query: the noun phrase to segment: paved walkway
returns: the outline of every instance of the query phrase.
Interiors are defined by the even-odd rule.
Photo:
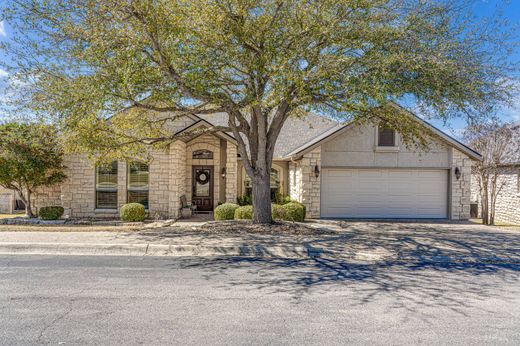
[[[319,221],[306,224],[317,229],[317,233],[313,235],[240,233],[218,234],[201,231],[199,227],[201,223],[178,223],[170,227],[152,228],[129,232],[0,232],[0,253],[63,254],[144,255],[169,256],[241,256],[298,258],[307,257],[338,257],[361,261],[393,261],[503,263],[520,263],[520,232],[469,224],[382,223],[370,222],[327,222]]]

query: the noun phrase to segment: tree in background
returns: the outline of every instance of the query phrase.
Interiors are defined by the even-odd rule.
[[[520,144],[518,140],[520,137],[518,128],[516,129],[510,124],[500,124],[498,121],[494,120],[489,122],[468,126],[464,134],[465,139],[471,147],[483,156],[483,161],[475,163],[473,167],[473,176],[475,176],[479,185],[479,191],[481,207],[481,215],[483,224],[490,225],[494,225],[496,200],[501,191],[505,185],[505,182],[499,179],[501,166],[505,164],[507,159],[507,155],[514,151],[520,151]]]
[[[58,133],[54,127],[47,125],[16,123],[0,124],[0,185],[5,188],[17,191],[26,208],[26,216],[34,217],[31,204],[31,196],[39,188],[56,184],[63,181],[66,177],[63,171],[63,152],[58,140]]]
[[[427,116],[448,120],[457,115],[478,118],[492,113],[496,104],[510,100],[509,66],[506,59],[511,42],[498,21],[478,22],[465,16],[471,7],[466,1],[408,0],[133,0],[13,0],[2,13],[14,31],[12,41],[3,43],[3,48],[16,63],[6,67],[18,79],[35,87],[18,101],[33,112],[52,116],[58,120],[71,148],[90,153],[97,159],[111,160],[146,155],[148,146],[162,146],[178,139],[166,125],[187,114],[226,112],[229,119],[227,125],[205,131],[228,131],[236,138],[241,159],[253,186],[254,223],[271,223],[270,190],[270,173],[275,145],[287,117],[305,117],[307,110],[319,111],[341,120],[382,122],[400,133],[406,144],[425,144],[429,132],[395,106],[394,102],[407,98]],[[123,110],[125,114],[106,121],[107,117]]]

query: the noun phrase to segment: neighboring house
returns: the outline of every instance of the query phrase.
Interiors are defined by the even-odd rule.
[[[513,126],[513,129],[515,134],[506,151],[503,163],[499,168],[498,182],[497,186],[501,189],[497,197],[495,211],[495,221],[513,224],[520,224],[520,152],[518,149],[520,141],[520,121]],[[476,176],[472,177],[471,189],[472,217],[480,217],[481,206],[480,203],[480,194],[478,180]]]
[[[470,182],[472,161],[481,159],[479,154],[408,112],[422,126],[433,130],[434,138],[429,145],[429,150],[421,152],[404,146],[394,131],[372,125],[340,124],[328,118],[311,114],[303,119],[290,118],[283,127],[275,149],[271,180],[272,194],[279,192],[307,205],[307,218],[413,218],[468,219],[470,212]],[[227,133],[217,132],[196,137],[186,136],[170,144],[166,150],[153,150],[150,164],[138,163],[114,162],[110,168],[96,168],[82,155],[66,156],[67,181],[36,196],[36,206],[61,204],[69,217],[114,217],[121,206],[128,202],[144,203],[152,217],[166,218],[179,217],[180,197],[184,195],[202,211],[211,211],[221,202],[235,202],[238,196],[250,193],[251,184],[240,161],[235,139]],[[227,124],[227,114],[219,113],[205,116],[188,116],[175,122],[171,129],[177,133],[187,133],[196,128]]]

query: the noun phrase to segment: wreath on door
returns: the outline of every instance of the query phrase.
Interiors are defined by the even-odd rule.
[[[203,185],[209,182],[209,174],[208,174],[204,172],[197,172],[196,177],[196,181],[201,185]]]

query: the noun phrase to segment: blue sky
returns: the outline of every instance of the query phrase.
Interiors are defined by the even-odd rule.
[[[504,17],[508,19],[513,25],[520,26],[520,0],[502,1],[504,0],[477,0],[474,6],[474,13],[477,17],[488,16],[500,9],[503,13]],[[428,120],[435,126],[456,137],[458,137],[465,124],[465,119],[454,119],[445,125],[442,121],[436,120]],[[513,107],[504,108],[499,115],[502,120],[507,121],[520,121],[520,93],[515,96]],[[6,71],[0,69],[0,97],[6,97],[4,92],[9,75]],[[9,40],[10,32],[9,23],[0,22],[0,40]],[[511,57],[511,61],[516,63],[520,62],[520,49],[517,48]],[[0,60],[9,61],[9,56],[0,51]],[[520,87],[520,75],[511,76],[517,78],[519,87]],[[2,115],[0,116],[1,121]]]

